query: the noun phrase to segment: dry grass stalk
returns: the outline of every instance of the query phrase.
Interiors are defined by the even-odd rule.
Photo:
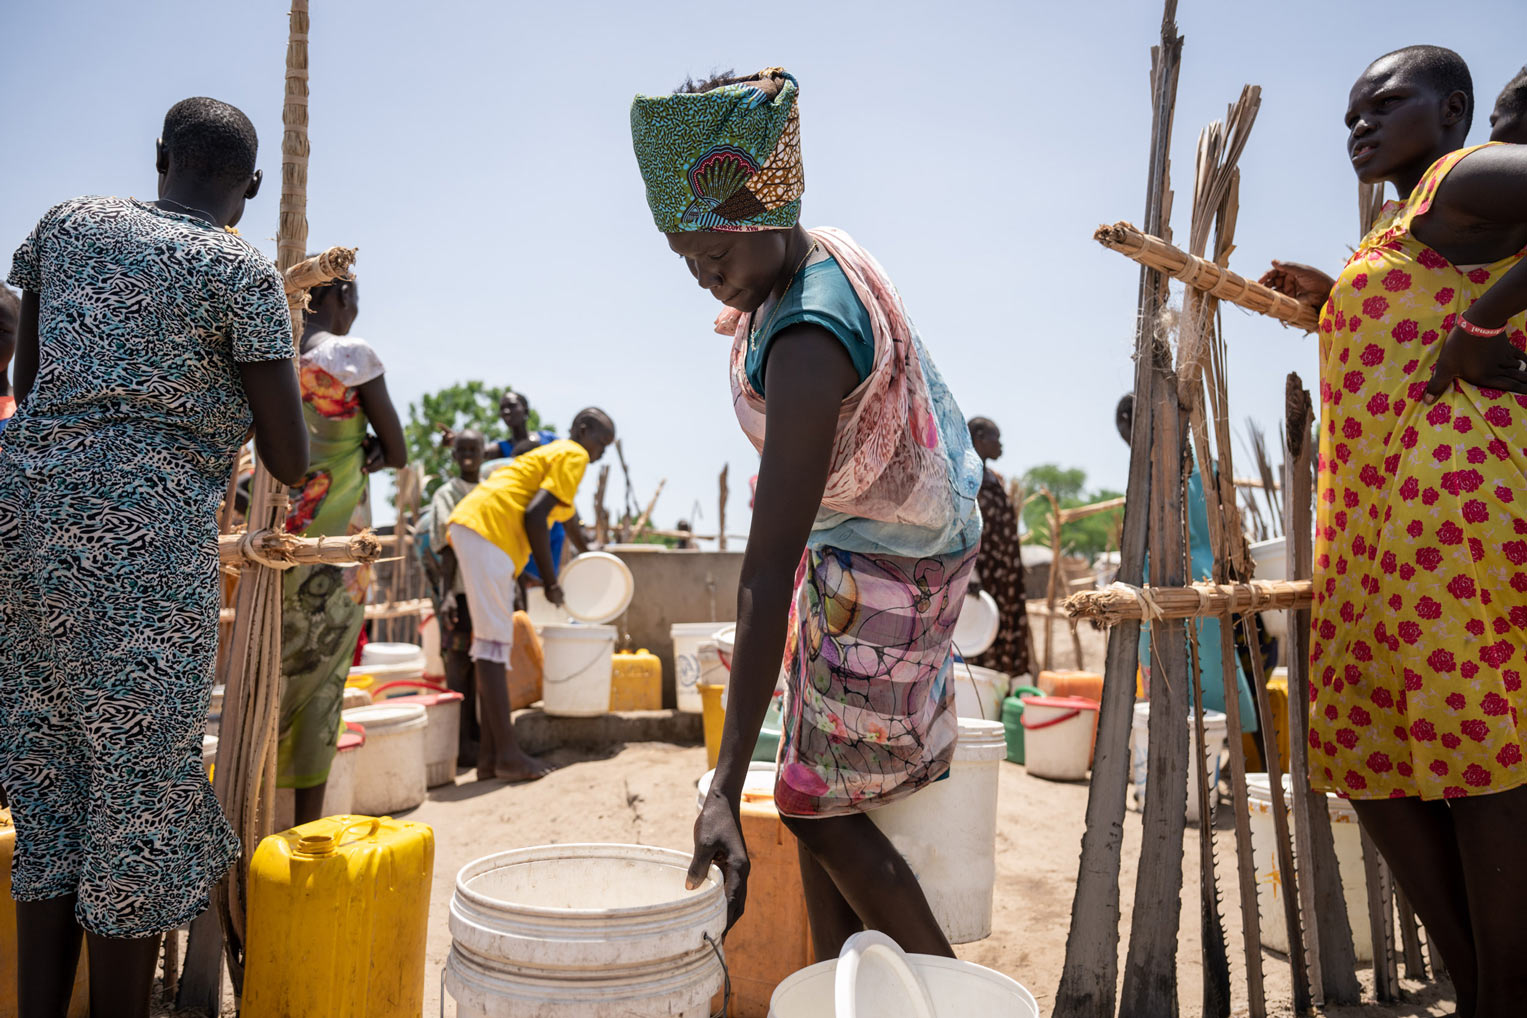
[[[1377,221],[1385,201],[1385,187],[1383,183],[1376,184],[1360,183],[1358,190],[1360,237],[1366,237],[1373,228]]]
[[[1111,226],[1101,225],[1094,234],[1094,240],[1142,264],[1166,273],[1192,287],[1251,311],[1279,320],[1308,332],[1315,332],[1319,318],[1314,309],[1202,258],[1193,256],[1156,237],[1150,236],[1127,222],[1119,222]]]

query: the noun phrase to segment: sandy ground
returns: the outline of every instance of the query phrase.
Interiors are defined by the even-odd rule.
[[[495,851],[554,842],[621,841],[689,850],[697,780],[706,768],[703,749],[659,744],[632,744],[602,759],[563,750],[550,756],[563,768],[538,784],[517,787],[469,782],[465,773],[457,785],[434,790],[429,801],[407,817],[432,824],[437,834],[436,874],[432,898],[425,1015],[438,1015],[439,974],[449,950],[448,909],[456,872],[468,862]],[[1088,787],[1031,778],[1020,765],[1003,764],[1000,785],[997,882],[993,937],[958,949],[959,956],[1005,972],[1032,990],[1047,1014],[1062,970]],[[1190,828],[1184,843],[1184,888],[1179,956],[1182,1015],[1198,1015],[1201,987],[1196,829]],[[1221,809],[1216,843],[1237,1016],[1246,1014],[1239,913],[1235,903],[1233,834],[1227,811]],[[1446,992],[1407,983],[1408,1002],[1395,1007],[1332,1008],[1323,1013],[1334,1016],[1431,1016],[1452,1011]],[[1140,842],[1140,817],[1132,812],[1126,816],[1122,887],[1125,936],[1121,945],[1122,967]],[[1265,953],[1264,968],[1270,1015],[1292,1015],[1289,966],[1281,956]]]
[[[707,767],[703,748],[645,743],[611,747],[601,754],[561,749],[548,755],[561,769],[536,784],[510,787],[498,782],[475,783],[465,771],[454,785],[433,789],[427,802],[406,817],[433,825],[437,842],[426,973],[425,1016],[440,1014],[440,976],[451,944],[447,917],[456,874],[466,863],[497,851],[550,843],[610,841],[690,849],[697,781]],[[1004,972],[1030,988],[1048,1015],[1062,971],[1088,791],[1087,786],[1030,778],[1022,766],[1002,764],[1000,785],[994,932],[988,940],[958,948],[959,956]],[[1181,1015],[1199,1016],[1201,993],[1197,829],[1190,827],[1185,834],[1182,919],[1178,949]],[[1232,971],[1233,1014],[1246,1015],[1244,957],[1235,884],[1234,835],[1228,809],[1220,809],[1217,827],[1217,864]],[[1331,1008],[1322,1013],[1336,1018],[1411,1018],[1452,1013],[1450,989],[1406,982],[1401,1005]],[[1126,813],[1122,864],[1120,969],[1125,955],[1140,846],[1140,814]],[[1262,961],[1270,1016],[1292,1016],[1289,965],[1284,957],[1266,952]],[[1100,669],[1104,647],[1102,633],[1082,627],[1085,663]],[[1073,664],[1070,634],[1063,622],[1056,627],[1057,666]],[[1366,989],[1372,983],[1366,970],[1360,973]],[[447,1000],[444,1014],[454,1015],[454,1005]],[[1035,632],[1042,647],[1042,621]]]

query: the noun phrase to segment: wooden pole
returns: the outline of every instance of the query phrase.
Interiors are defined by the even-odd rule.
[[[1128,739],[1132,722],[1139,622],[1125,622],[1110,631],[1094,761],[1064,966],[1054,1008],[1055,1018],[1098,1018],[1116,1013],[1120,908],[1119,880],[1129,760]],[[1151,354],[1159,312],[1167,305],[1167,281],[1161,271],[1142,266],[1138,296],[1135,355],[1136,412],[1132,424],[1131,457],[1121,544],[1120,581],[1136,585],[1143,583],[1151,486],[1150,456],[1153,377]],[[1168,236],[1171,204],[1169,153],[1183,38],[1175,29],[1176,0],[1164,0],[1160,45],[1153,49],[1151,75],[1153,116],[1144,223],[1152,231]],[[1180,854],[1174,868],[1181,873]]]
[[[610,536],[610,523],[609,514],[606,504],[606,495],[611,467],[607,464],[601,467],[595,497],[595,522],[596,532],[595,536],[596,544],[601,547],[608,543]]]
[[[1278,609],[1307,609],[1313,604],[1313,584],[1310,579],[1288,581],[1253,581],[1221,584],[1204,582],[1178,587],[1157,587],[1153,585],[1138,588],[1118,582],[1107,588],[1073,594],[1061,606],[1072,618],[1090,618],[1110,625],[1145,619],[1183,619],[1227,616]]]
[[[727,550],[726,520],[726,513],[728,498],[729,463],[723,467],[719,480],[718,548],[722,552]]]
[[[1053,635],[1055,612],[1059,591],[1062,566],[1060,509],[1057,498],[1046,488],[1043,493],[1050,503],[1051,509],[1049,520],[1051,543],[1051,560],[1047,584],[1044,661],[1043,668],[1047,671],[1054,669],[1053,644]]]
[[[1394,1003],[1398,998],[1398,980],[1394,942],[1392,881],[1388,867],[1374,842],[1359,824],[1368,904],[1368,918],[1372,940],[1374,991],[1377,1002],[1381,1004]]]
[[[660,480],[654,495],[634,525],[631,537],[632,541],[640,537],[645,530],[666,483],[666,478]]]
[[[1310,610],[1308,605],[1288,611],[1288,715],[1286,719],[1290,747],[1289,776],[1292,791],[1296,856],[1300,867],[1299,890],[1310,961],[1310,980],[1325,1005],[1359,1003],[1361,993],[1351,933],[1325,797],[1312,792],[1309,782],[1308,735]],[[1286,382],[1284,484],[1287,575],[1309,575],[1313,568],[1313,405],[1298,375],[1291,372]]]

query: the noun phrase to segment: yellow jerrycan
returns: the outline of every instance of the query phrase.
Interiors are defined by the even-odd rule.
[[[0,1018],[15,1018],[18,1014],[18,940],[15,904],[11,896],[11,865],[16,837],[9,810],[0,807]],[[82,947],[70,1004],[67,1014],[69,1018],[88,1018],[88,982],[85,952]]]
[[[243,1018],[419,1018],[423,1008],[426,936],[434,854],[434,831],[426,824],[348,815],[326,818],[264,838],[253,856],[249,879],[245,975],[242,1012]]]
[[[662,708],[662,668],[660,659],[644,649],[634,652],[618,652],[613,657],[610,710],[615,711],[658,710]]]

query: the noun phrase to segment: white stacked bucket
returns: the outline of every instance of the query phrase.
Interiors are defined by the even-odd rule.
[[[999,722],[960,717],[959,738],[949,778],[931,784],[911,796],[868,813],[908,863],[923,890],[933,914],[952,944],[972,943],[990,936],[996,868],[995,859],[998,787],[1001,764],[1006,755],[1005,727]]]
[[[882,933],[867,931],[850,936],[839,957],[801,970],[780,983],[772,997],[767,1018],[969,1018],[1039,1018],[1040,1011],[1032,994],[1016,981],[996,971],[966,961],[923,955],[908,955]]]
[[[1250,830],[1257,878],[1259,911],[1262,915],[1263,945],[1286,955],[1289,948],[1280,895],[1287,890],[1280,878],[1269,776],[1264,773],[1247,774],[1247,787],[1250,810]],[[1373,957],[1371,928],[1367,918],[1368,899],[1359,827],[1355,810],[1349,801],[1327,792],[1326,798],[1342,887],[1357,961],[1371,964]],[[1292,811],[1293,796],[1288,777],[1284,776],[1282,784],[1286,811]]]
[[[424,675],[427,660],[421,646],[405,643],[369,643],[362,649],[361,664],[351,669],[350,674],[370,674],[377,685],[392,681],[407,680],[412,681],[421,679]]]
[[[675,676],[676,704],[679,711],[690,713],[703,713],[703,702],[698,688],[703,680],[700,653],[701,645],[714,639],[722,630],[735,626],[733,622],[688,622],[672,624],[670,630],[672,640]]]
[[[564,594],[563,610],[557,615],[572,622],[538,622],[544,655],[542,709],[549,715],[578,717],[602,715],[609,712],[613,659],[618,635],[615,626],[607,625],[625,612],[634,594],[634,579],[628,567],[618,557],[600,552],[583,554],[566,566],[559,578]]]
[[[1131,752],[1132,807],[1143,811],[1147,792],[1149,703],[1135,703],[1130,742]],[[1219,783],[1221,752],[1227,744],[1227,719],[1223,713],[1206,709],[1204,713],[1205,735],[1205,761],[1208,777],[1209,805],[1208,812],[1211,816],[1219,801]],[[1190,823],[1197,824],[1206,813],[1197,791],[1197,772],[1192,760],[1191,747],[1197,744],[1192,715],[1187,718],[1189,751],[1186,781],[1188,790],[1186,819]]]
[[[355,750],[352,813],[373,816],[383,816],[418,807],[427,795],[426,734],[428,724],[426,707],[413,703],[391,704],[384,702],[342,711],[343,720],[362,725],[366,736],[364,745]]]
[[[971,717],[991,721],[1000,721],[1002,703],[1008,692],[1012,680],[1008,675],[989,668],[971,665],[964,661],[956,661],[953,665],[951,676],[956,685],[956,708],[960,717]]]
[[[689,854],[645,846],[584,844],[535,847],[497,854],[473,862],[460,871],[450,909],[451,947],[444,980],[461,1018],[606,1018],[710,1018],[712,999],[723,989],[723,970],[718,949],[726,923],[726,905],[718,871],[713,868],[703,887],[693,892],[684,890]]]

